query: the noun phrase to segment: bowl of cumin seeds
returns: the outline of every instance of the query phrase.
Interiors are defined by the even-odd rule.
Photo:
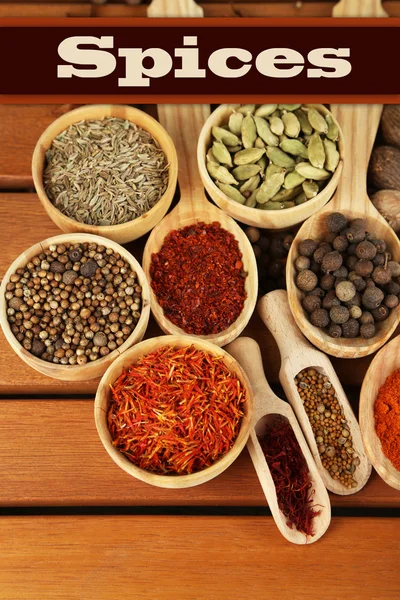
[[[172,201],[176,188],[178,167],[177,154],[172,140],[164,128],[151,116],[136,108],[120,105],[86,105],[66,113],[53,122],[43,133],[37,143],[32,157],[32,172],[35,187],[40,200],[51,219],[64,232],[81,232],[104,236],[118,243],[126,243],[145,235],[164,217]]]

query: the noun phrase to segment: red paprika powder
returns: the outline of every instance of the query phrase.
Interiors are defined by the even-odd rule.
[[[400,471],[400,369],[398,369],[387,378],[384,384],[380,389],[374,407],[375,430],[381,442],[383,453],[392,463],[395,468]]]
[[[157,254],[153,254],[150,268],[151,286],[166,317],[173,323],[189,334],[204,335],[220,333],[229,327],[241,314],[247,294],[245,290],[245,279],[247,275],[243,270],[242,256],[238,242],[232,234],[221,227],[218,222],[208,224],[201,222],[171,232],[166,236],[162,248]]]

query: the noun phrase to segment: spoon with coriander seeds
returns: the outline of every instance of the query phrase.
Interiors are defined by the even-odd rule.
[[[330,360],[324,353],[317,350],[305,339],[295,322],[289,308],[286,290],[276,290],[265,295],[258,301],[258,312],[261,318],[274,337],[278,345],[281,357],[280,382],[302,428],[322,479],[328,490],[339,495],[347,495],[356,493],[362,489],[370,477],[371,469],[363,444],[359,425],[349,402]]]
[[[180,199],[177,205],[153,230],[145,246],[143,258],[143,267],[151,287],[151,302],[153,315],[163,332],[177,335],[195,335],[222,347],[237,337],[247,324],[254,310],[257,297],[258,283],[255,256],[248,238],[233,219],[207,201],[197,165],[197,141],[203,125],[210,113],[209,105],[158,105],[159,120],[172,137],[178,154]],[[200,6],[190,0],[177,3],[154,0],[149,8],[149,15],[153,17],[199,17]]]
[[[227,346],[226,350],[239,362],[249,378],[254,393],[254,420],[247,446],[274,520],[282,535],[289,541],[296,544],[308,544],[317,541],[326,531],[330,523],[331,513],[330,502],[328,494],[292,409],[290,405],[277,397],[270,388],[264,374],[260,349],[256,341],[250,338],[240,337]]]

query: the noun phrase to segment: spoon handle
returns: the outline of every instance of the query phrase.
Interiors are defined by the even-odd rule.
[[[204,15],[203,9],[193,0],[153,0],[148,8],[147,13],[148,17],[168,17],[172,18],[177,17],[203,17]]]
[[[286,290],[276,290],[267,294],[260,299],[257,306],[259,315],[272,334],[278,345],[281,357],[282,365],[290,358],[294,362],[299,363],[300,367],[303,363],[309,366],[313,361],[309,354],[321,354],[305,338],[296,324],[289,306],[287,294]]]
[[[192,202],[198,205],[204,198],[204,190],[198,170],[197,159],[197,142],[203,125],[210,114],[209,105],[178,105],[158,104],[158,116],[160,122],[170,135],[175,145],[177,151],[179,167],[179,173],[178,177],[181,197],[180,202],[180,210]],[[193,0],[153,0],[147,11],[148,17],[202,17],[204,13],[201,7]]]
[[[382,7],[380,0],[340,0],[334,7],[332,13],[332,17],[387,17],[387,14]]]
[[[250,381],[254,396],[255,411],[254,420],[255,425],[262,416],[273,413],[282,414],[287,417],[293,414],[288,404],[279,399],[272,390],[265,376],[262,361],[260,347],[254,339],[246,337],[240,337],[225,347],[225,350],[231,354],[241,365],[245,371]]]
[[[340,124],[343,132],[344,146],[344,158],[342,175],[335,196],[328,210],[350,210],[354,212],[364,213],[369,202],[367,194],[367,174],[368,166],[377,131],[379,126],[382,110],[382,105],[331,105],[331,111]]]

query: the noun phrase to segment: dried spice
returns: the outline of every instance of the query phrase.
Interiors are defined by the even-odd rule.
[[[44,187],[47,195],[57,209],[67,216],[79,222],[100,226],[116,225],[128,222],[148,212],[161,198],[168,186],[168,166],[165,154],[151,134],[133,123],[119,118],[108,117],[101,120],[81,121],[73,124],[55,138],[46,154],[46,164],[44,172]]]
[[[245,279],[247,274],[243,269],[242,255],[236,238],[229,232],[222,228],[218,222],[207,224],[201,222],[170,232],[165,238],[161,250],[152,256],[150,269],[151,285],[159,303],[168,319],[187,333],[199,335],[216,334],[228,328],[241,314],[247,294],[245,290]]]
[[[287,420],[282,418],[277,420],[273,426],[268,426],[264,437],[259,437],[259,441],[264,454],[275,485],[279,508],[288,520],[287,524],[289,528],[294,528],[308,536],[313,536],[313,519],[321,513],[312,505],[314,492],[310,475],[307,464],[291,426]]]
[[[42,360],[63,365],[80,365],[102,358],[122,345],[132,333],[141,315],[142,289],[138,281],[137,274],[123,257],[112,249],[98,244],[85,242],[76,244],[64,243],[51,245],[41,253],[31,258],[29,262],[11,275],[6,287],[7,317],[13,334],[26,350]]]
[[[312,428],[317,445],[322,464],[332,478],[336,480],[349,489],[357,486],[355,475],[356,469],[360,462],[359,456],[355,456],[352,437],[343,409],[338,400],[335,390],[328,377],[318,372],[314,367],[300,372],[295,379],[296,386]]]
[[[178,349],[166,346],[140,358],[136,363],[125,370],[111,387],[111,398],[108,410],[107,422],[114,446],[139,468],[159,474],[184,475],[200,471],[212,465],[231,449],[239,433],[246,400],[246,391],[237,376],[229,371],[222,357],[189,346]]]
[[[375,429],[381,443],[383,452],[396,469],[400,471],[400,368],[389,376],[379,390],[374,406]]]

